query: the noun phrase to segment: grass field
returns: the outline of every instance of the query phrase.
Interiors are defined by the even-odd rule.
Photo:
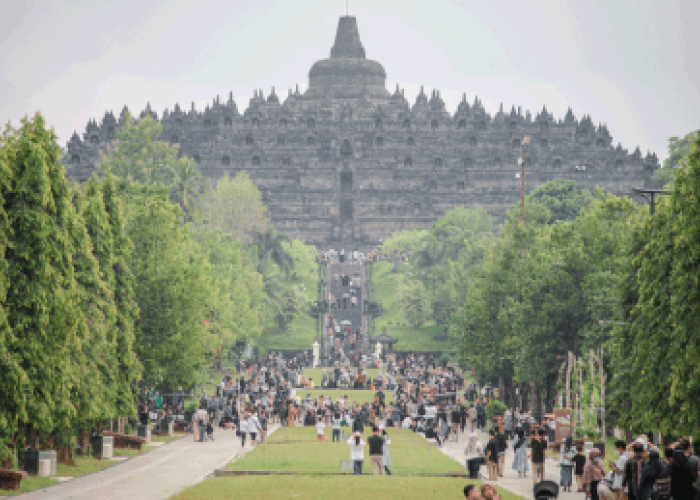
[[[309,378],[313,379],[315,386],[321,385],[323,368],[304,368],[304,375],[308,381]],[[376,369],[363,369],[366,375],[373,378],[377,375],[380,370]]]
[[[350,403],[364,404],[373,402],[376,391],[370,390],[348,390],[340,389],[336,390],[320,389],[309,390],[305,389],[296,389],[296,394],[303,399],[308,396],[312,398],[321,397],[319,396],[329,397],[334,401],[341,397],[347,395]],[[385,397],[385,403],[394,403],[395,400],[391,392],[384,391]]]
[[[425,500],[463,499],[463,488],[467,484],[480,482],[455,478],[433,478],[389,476],[365,476],[359,477],[350,476],[271,476],[259,477],[247,476],[231,478],[217,478],[209,479],[172,498],[176,500],[212,500],[238,498],[261,500],[307,499],[340,500],[350,499],[401,500],[417,499]],[[498,488],[502,500],[520,500],[524,498]]]
[[[49,487],[60,483],[56,479],[45,477],[30,476],[21,482],[19,491],[0,490],[0,497],[9,496],[15,496]]]
[[[239,498],[262,500],[301,499],[363,499],[367,498],[387,500],[419,498],[423,500],[463,498],[462,490],[466,484],[480,482],[457,478],[413,477],[364,475],[359,477],[351,475],[325,476],[310,475],[288,476],[244,476],[208,479],[172,498],[180,500]],[[326,442],[320,443],[315,442],[315,428],[281,428],[270,438],[270,442],[287,441],[302,441],[291,444],[275,444],[259,445],[241,459],[229,464],[228,468],[236,470],[327,472],[340,472],[340,461],[350,459],[350,448],[345,442],[335,443],[330,442],[330,429],[326,435]],[[428,445],[424,439],[410,431],[396,429],[389,431],[391,441],[390,450],[392,472],[465,472],[465,468],[445,455],[432,445]],[[523,498],[500,489],[501,499],[506,500],[519,500]],[[363,469],[365,473],[372,470],[366,454]]]
[[[240,459],[229,464],[227,468],[239,470],[309,471],[314,472],[339,472],[341,460],[350,460],[350,448],[345,441],[332,443],[332,429],[326,428],[326,442],[317,443],[315,428],[310,427],[279,428],[270,438],[271,442],[302,441],[292,444],[274,444],[260,445]],[[434,473],[439,472],[466,472],[465,467],[445,455],[437,448],[429,443],[421,436],[409,430],[403,429],[390,429],[388,433],[392,442],[389,447],[392,464],[392,472]],[[365,446],[365,472],[370,466],[368,446]],[[364,436],[365,441],[371,434],[368,428]],[[345,432],[350,432],[346,427]]]
[[[450,342],[440,342],[433,340],[433,336],[438,333],[442,333],[432,320],[424,326],[418,329],[412,327],[406,319],[397,297],[400,279],[404,274],[400,272],[392,273],[392,264],[387,260],[381,260],[373,265],[372,281],[374,288],[376,301],[383,307],[384,313],[375,320],[375,333],[379,334],[385,326],[387,334],[398,339],[394,347],[398,351],[424,350],[431,351],[441,350],[448,351],[452,348]]]

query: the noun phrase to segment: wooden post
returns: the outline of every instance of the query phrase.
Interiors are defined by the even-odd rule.
[[[571,403],[571,373],[573,366],[573,354],[570,350],[567,355],[566,381],[566,408],[572,408]]]
[[[601,400],[601,431],[602,441],[605,442],[606,440],[606,432],[605,417],[606,409],[605,400],[606,392],[605,388],[606,380],[606,375],[603,366],[603,353],[601,347],[598,352],[597,359],[598,363],[600,380]]]

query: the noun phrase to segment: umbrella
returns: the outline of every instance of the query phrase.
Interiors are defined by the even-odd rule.
[[[348,320],[344,320],[340,322],[340,325],[345,326],[351,326],[352,324],[352,322]]]

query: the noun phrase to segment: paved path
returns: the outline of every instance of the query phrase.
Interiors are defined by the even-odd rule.
[[[187,435],[183,438],[101,471],[77,478],[46,489],[25,494],[18,497],[24,499],[50,499],[54,500],[73,499],[126,499],[131,500],[146,499],[153,500],[169,498],[186,488],[200,482],[217,468],[222,467],[237,455],[243,455],[252,448],[249,443],[243,450],[234,430],[217,429],[215,436],[216,441],[194,442],[192,435]],[[278,428],[276,424],[270,427],[270,435]]]
[[[517,472],[512,469],[514,454],[512,446],[512,441],[509,441],[509,446],[505,456],[504,477],[499,477],[495,484],[528,499],[533,499],[533,486],[532,469],[528,474],[528,478],[518,478]],[[441,449],[445,454],[465,465],[464,450],[469,433],[460,434],[459,442],[446,442]],[[547,479],[554,481],[559,485],[560,471],[557,460],[548,459],[545,465],[545,474]],[[585,494],[573,492],[569,493],[564,493],[560,491],[559,500],[581,500],[585,499]],[[484,433],[479,433],[479,438],[484,447],[489,437]],[[486,480],[486,465],[480,468],[482,479]],[[576,489],[575,477],[572,489]]]

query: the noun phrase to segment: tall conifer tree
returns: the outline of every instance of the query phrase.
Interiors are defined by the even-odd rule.
[[[104,260],[105,278],[113,280],[113,290],[116,307],[117,341],[117,358],[118,362],[117,379],[117,416],[130,416],[135,413],[134,396],[136,384],[140,379],[142,366],[135,353],[135,322],[139,316],[139,309],[135,299],[134,288],[134,277],[130,265],[133,249],[133,244],[127,233],[124,202],[119,195],[117,179],[109,173],[104,178],[100,186],[93,179],[88,183],[87,190],[88,196],[96,195],[101,191],[104,208],[108,216],[112,248],[112,260],[111,269],[107,270],[106,266],[108,259],[106,247],[96,249],[98,257]],[[106,235],[102,238],[106,241]]]
[[[32,119],[25,118],[11,140],[5,140],[5,147],[9,148],[6,157],[11,170],[9,186],[5,195],[4,204],[8,219],[7,233],[10,240],[6,250],[9,284],[4,306],[12,333],[6,347],[11,359],[17,359],[28,378],[21,391],[3,390],[1,399],[12,398],[11,408],[18,412],[14,418],[18,429],[24,432],[25,437],[44,437],[58,429],[68,429],[75,412],[70,396],[71,385],[74,379],[69,354],[76,341],[76,332],[83,320],[80,309],[76,307],[77,292],[73,269],[73,248],[65,227],[73,214],[63,166],[58,162],[63,154],[53,131],[46,130],[43,117],[38,112]]]

